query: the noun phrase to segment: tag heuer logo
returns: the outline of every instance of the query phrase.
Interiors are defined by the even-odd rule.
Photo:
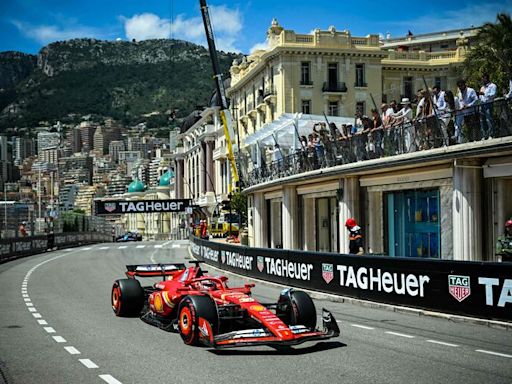
[[[226,258],[225,251],[221,251],[221,258],[223,265],[225,262]]]
[[[104,205],[104,207],[107,212],[111,212],[115,211],[117,207],[115,202],[106,202]]]
[[[260,272],[263,272],[264,266],[264,258],[262,256],[258,256],[257,259],[257,267]]]
[[[333,264],[322,263],[322,276],[325,282],[328,284],[333,280],[334,276],[333,268]]]
[[[468,297],[471,293],[470,282],[470,276],[452,275],[448,275],[449,290],[450,294],[456,299],[461,302]]]

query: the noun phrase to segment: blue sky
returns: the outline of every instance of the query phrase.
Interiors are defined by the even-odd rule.
[[[254,48],[264,46],[266,30],[274,16],[284,28],[294,30],[298,33],[309,33],[316,28],[326,29],[333,24],[338,30],[349,29],[354,36],[364,36],[370,33],[390,34],[394,37],[405,35],[410,30],[416,34],[481,25],[485,21],[494,21],[498,12],[512,13],[512,0],[498,1],[460,1],[438,0],[401,2],[348,0],[344,1],[336,0],[293,1],[275,0],[209,0],[217,43],[219,49],[248,53]],[[50,42],[72,38],[87,37],[110,40],[120,39],[177,38],[204,44],[204,34],[198,0],[67,0],[0,0],[0,51],[11,50],[34,53]]]

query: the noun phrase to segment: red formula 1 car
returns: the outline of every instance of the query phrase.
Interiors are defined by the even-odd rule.
[[[117,316],[140,316],[143,321],[169,331],[178,331],[186,345],[204,345],[217,348],[263,345],[276,346],[290,346],[313,340],[325,340],[339,335],[339,328],[332,314],[326,310],[322,310],[323,330],[316,329],[317,317],[314,303],[307,293],[289,288],[282,291],[277,303],[261,303],[251,296],[251,289],[255,284],[246,284],[242,287],[229,288],[227,284],[228,277],[223,276],[217,277],[209,275],[202,269],[197,261],[192,261],[193,266],[187,267],[183,264],[166,264],[128,265],[126,274],[128,278],[114,281],[111,298],[113,310]],[[162,276],[163,280],[151,286],[142,287],[136,277],[155,277]]]

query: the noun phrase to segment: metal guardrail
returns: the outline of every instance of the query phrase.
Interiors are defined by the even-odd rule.
[[[0,240],[0,264],[12,260],[57,249],[72,247],[101,242],[108,242],[112,241],[112,234],[97,232],[81,232],[79,233],[67,233],[51,234],[40,236],[31,236],[9,239],[4,239]]]
[[[460,111],[444,114],[438,118],[434,116],[394,126],[366,129],[353,135],[345,133],[333,137],[329,134],[325,135],[316,145],[301,149],[277,161],[270,162],[252,170],[244,181],[247,187],[284,177],[298,174],[318,169],[359,162],[379,158],[390,157],[401,154],[422,151],[445,146],[450,146],[492,138],[512,136],[512,100],[498,99],[491,103],[483,103]]]
[[[268,281],[279,284],[364,300],[468,316],[507,321],[512,321],[507,288],[512,275],[512,263],[472,262],[393,257],[366,255],[362,256],[294,250],[271,249],[236,246],[192,237],[190,251],[195,258],[215,267],[251,278]]]

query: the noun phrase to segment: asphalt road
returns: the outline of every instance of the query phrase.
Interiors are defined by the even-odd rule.
[[[364,307],[352,304],[315,300],[318,312],[322,306],[332,311],[339,323],[341,331],[340,337],[326,342],[296,348],[290,352],[264,347],[218,351],[202,348],[185,346],[178,334],[168,333],[146,324],[137,318],[116,318],[110,306],[111,285],[115,278],[123,278],[126,264],[157,262],[181,262],[188,251],[170,242],[145,243],[105,244],[48,253],[0,265],[0,383],[18,384],[45,383],[124,383],[356,383],[512,383],[512,332],[464,322],[460,323],[439,319]],[[276,301],[281,288],[257,284],[253,295],[264,301]],[[243,283],[243,279],[230,279],[232,287],[235,281]]]

